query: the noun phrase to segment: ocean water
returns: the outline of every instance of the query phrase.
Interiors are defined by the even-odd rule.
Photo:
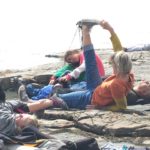
[[[17,70],[26,69],[40,65],[47,64],[51,62],[52,61],[56,61],[57,64],[58,59],[51,57],[45,57],[45,55],[50,54],[59,54],[56,52],[50,52],[52,53],[45,52],[41,51],[43,52],[33,52],[35,51],[29,52],[23,52],[23,51],[18,53],[18,51],[12,51],[10,50],[6,51],[2,51],[1,49],[0,54],[0,71],[9,70]]]
[[[45,57],[45,55],[52,54],[50,55],[61,54],[62,56],[62,52],[65,52],[70,45],[69,41],[65,46],[63,42],[63,40],[60,44],[60,40],[56,46],[55,42],[52,46],[52,43],[49,47],[51,46],[51,50],[50,48],[38,48],[38,44],[37,43],[37,48],[33,48],[29,47],[27,42],[26,45],[28,45],[24,48],[25,47],[19,47],[13,45],[8,47],[1,47],[0,45],[0,71],[3,71],[9,69],[9,70],[16,69],[14,70],[27,69],[36,66],[50,63],[52,61],[57,63],[58,59],[54,58]],[[138,45],[150,43],[150,32],[141,32],[143,33],[137,32],[136,34],[132,34],[132,36],[122,36],[125,34],[119,35],[119,36],[123,46],[126,47],[138,46]],[[112,45],[109,38],[111,36],[107,33],[105,31],[103,35],[103,33],[96,32],[92,34],[92,42],[95,48],[108,49],[112,48]],[[77,35],[76,38],[73,42],[71,46],[71,49],[78,48],[81,46],[78,39],[77,40]],[[45,46],[43,43],[43,47]]]
[[[76,24],[78,20],[85,19],[92,19],[105,20],[109,22],[113,27],[118,35],[121,41],[123,46],[127,46],[139,44],[143,44],[150,43],[150,31],[149,10],[149,0],[140,0],[136,1],[126,0],[122,1],[118,0],[113,1],[107,0],[94,0],[87,2],[85,8],[85,1],[81,1],[78,4],[76,0],[69,1],[71,0],[59,1],[60,0],[51,1],[48,0],[44,1],[31,0],[23,1],[17,0],[13,1],[10,0],[6,1],[0,1],[0,21],[1,19],[0,28],[0,70],[11,69],[21,69],[47,63],[50,61],[53,61],[52,58],[46,58],[45,55],[48,54],[54,54],[58,53],[60,49],[65,50],[69,47],[73,37],[77,27]],[[94,44],[95,48],[111,48],[111,44],[109,41],[109,36],[107,31],[96,25],[92,30],[93,36],[91,40],[99,44]],[[79,49],[81,37],[78,34],[75,38],[77,44]],[[50,51],[48,50],[53,49]]]
[[[66,52],[65,51],[61,51],[57,50],[53,51],[46,51],[48,50],[42,51],[38,51],[38,52],[34,50],[32,51],[23,51],[19,52],[14,50],[12,52],[11,48],[10,50],[0,50],[0,71],[9,70],[19,70],[26,69],[40,65],[47,64],[51,62],[56,62],[56,64],[59,60],[59,59],[52,57],[46,57],[46,55],[61,55]],[[103,47],[100,49],[110,49],[112,48],[110,44],[111,43],[105,43]],[[138,46],[138,44],[135,44],[135,46]],[[134,46],[134,43],[133,45],[130,46]],[[141,46],[140,43],[139,45]],[[103,51],[106,52],[108,51]],[[129,45],[128,47],[130,47]],[[97,46],[96,48],[98,48]]]

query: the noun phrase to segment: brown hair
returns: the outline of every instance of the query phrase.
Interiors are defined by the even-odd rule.
[[[66,51],[65,55],[64,56],[64,61],[67,62],[67,58],[71,55],[80,53],[80,49],[73,49],[75,50],[70,50]]]

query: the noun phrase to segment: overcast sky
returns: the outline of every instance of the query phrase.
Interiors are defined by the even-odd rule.
[[[149,0],[79,0],[81,1],[73,0],[0,0],[0,50],[24,52],[39,50],[48,51],[46,50],[53,51],[64,50],[68,49],[70,45],[76,30],[76,22],[84,18],[104,19],[108,21],[112,24],[119,36],[124,46],[144,42],[142,43],[150,42],[150,15]],[[101,44],[109,44],[109,34],[103,30],[99,27],[94,27],[92,35],[92,39],[96,47],[101,47]],[[71,48],[79,47],[80,43],[79,41],[79,37],[77,34]]]

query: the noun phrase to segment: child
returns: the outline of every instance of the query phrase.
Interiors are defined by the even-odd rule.
[[[71,51],[67,51],[65,55],[65,61],[70,64],[74,64],[75,65],[79,67],[77,67],[72,71],[63,77],[60,78],[61,81],[68,81],[72,79],[76,79],[79,78],[80,74],[84,72],[86,70],[85,65],[85,60],[83,52],[79,52],[78,50],[78,54],[75,50]],[[100,76],[105,76],[104,66],[103,65],[102,61],[98,55],[98,54],[95,53],[96,61],[98,69]]]

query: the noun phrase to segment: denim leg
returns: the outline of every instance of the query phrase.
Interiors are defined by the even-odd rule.
[[[70,89],[74,91],[85,90],[86,90],[87,85],[85,81],[81,81],[83,82],[79,82],[70,86]]]
[[[53,85],[49,85],[45,86],[41,89],[39,91],[37,95],[32,97],[32,100],[37,100],[45,98],[48,98],[53,92]]]
[[[64,100],[67,104],[69,108],[72,108],[85,109],[85,108],[89,103],[90,105],[92,94],[92,92],[88,90],[84,91],[81,91],[73,92],[65,94],[59,94],[58,96]]]
[[[98,71],[96,59],[94,50],[93,45],[88,45],[82,48],[84,48],[85,66],[86,66],[86,73],[87,89],[90,90],[94,90],[98,85],[102,83],[102,80],[100,76]]]
[[[30,98],[34,96],[37,96],[39,92],[41,89],[39,88],[32,87],[34,86],[32,84],[28,84],[26,87],[26,91],[28,95]]]

